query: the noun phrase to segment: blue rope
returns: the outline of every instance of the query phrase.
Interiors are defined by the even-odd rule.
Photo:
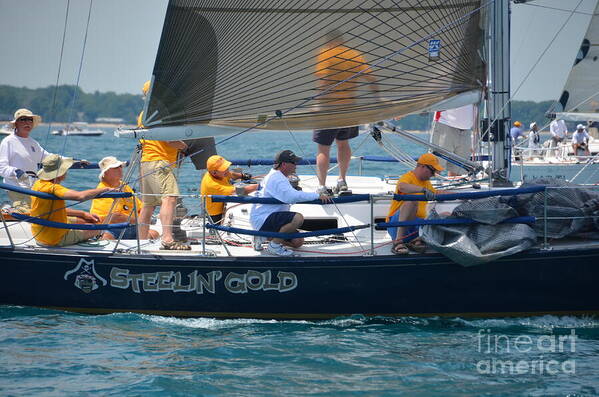
[[[319,231],[295,233],[283,233],[263,231],[259,231],[236,228],[223,226],[209,223],[210,224],[206,224],[206,228],[220,230],[220,231],[229,232],[236,234],[259,236],[265,237],[289,239],[298,238],[327,235],[347,233],[356,230],[370,227],[370,225],[360,225],[341,228],[320,230]]]
[[[33,196],[44,199],[53,200],[65,200],[49,193],[40,192],[4,183],[0,183],[0,188],[31,196]],[[128,192],[107,192],[99,195],[94,198],[124,198],[133,196],[133,194]]]
[[[471,192],[461,193],[439,194],[436,195],[436,201],[448,201],[462,199],[477,199],[498,196],[513,196],[522,194],[535,193],[545,191],[545,186],[540,185],[531,187],[521,188],[505,189],[497,191],[489,191]],[[429,201],[421,194],[405,195],[395,194],[392,198],[397,201]]]
[[[375,227],[386,228],[395,227],[412,226],[435,225],[454,225],[475,224],[482,223],[472,219],[466,218],[451,218],[447,219],[419,219],[410,221],[377,223]],[[536,222],[536,217],[530,216],[523,216],[506,219],[499,223],[523,223],[530,224]]]
[[[102,230],[119,229],[124,228],[130,226],[130,224],[125,222],[124,223],[106,224],[86,224],[66,223],[51,221],[45,219],[33,217],[26,215],[14,212],[9,214],[16,219],[27,222],[49,227],[61,229],[89,230]]]
[[[276,204],[290,204],[288,203],[284,203],[274,198],[268,198],[244,196],[233,196],[215,195],[211,195],[212,202],[224,202],[247,203]],[[334,203],[347,203],[363,201],[368,201],[370,196],[367,194],[355,194],[357,195],[343,196],[334,198],[330,203],[322,203],[320,199],[296,203],[299,204],[317,204],[326,205]]]

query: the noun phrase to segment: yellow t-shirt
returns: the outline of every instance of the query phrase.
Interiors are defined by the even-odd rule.
[[[92,202],[90,213],[97,215],[103,219],[108,215],[112,206],[112,213],[120,213],[128,217],[132,213],[134,206],[134,199],[137,206],[138,211],[140,210],[143,204],[140,200],[132,196],[132,197],[114,199],[110,198],[95,198]],[[122,192],[134,193],[133,192],[132,188],[128,185],[124,185]],[[110,187],[102,181],[97,186],[97,188],[103,188]],[[131,218],[133,221],[133,214]],[[113,202],[115,202],[114,207]]]
[[[227,179],[222,179],[224,180],[214,178],[209,172],[206,172],[201,182],[200,191],[201,195],[231,195],[235,190],[234,186],[230,184]],[[213,202],[210,197],[206,197],[206,209],[209,215],[219,215],[223,213],[225,203],[219,202]]]
[[[177,159],[179,150],[173,147],[164,141],[150,140],[144,140],[140,140],[142,147],[142,156],[141,161],[144,162],[155,161],[160,160],[164,160],[170,163],[174,163],[173,166],[176,166]]]
[[[327,104],[352,104],[353,98],[360,95],[358,91],[360,85],[364,78],[370,71],[363,56],[358,51],[342,46],[337,46],[332,48],[325,48],[321,50],[317,58],[316,73],[320,80],[320,84],[323,89],[331,88],[331,91],[318,98],[321,99],[327,99]],[[364,71],[361,76],[341,83],[333,88],[329,87],[350,78],[360,71]]]
[[[436,192],[429,180],[423,181],[417,178],[413,171],[409,171],[400,178],[397,183],[396,187],[395,194],[406,194],[399,191],[400,183],[405,183],[419,186],[430,190]],[[427,201],[418,201],[417,218],[426,218],[427,214],[426,211]],[[397,210],[403,205],[404,201],[396,201],[392,201],[388,214],[387,219],[388,222],[390,217],[394,215]],[[422,194],[420,193],[410,193],[413,194]]]
[[[37,217],[54,222],[68,223],[68,219],[64,200],[49,200],[31,196],[31,216]],[[57,245],[68,231],[68,229],[59,229],[35,224],[31,224],[31,230],[33,235],[37,241],[43,244],[52,246]],[[32,190],[47,193],[53,194],[61,198],[70,190],[62,186],[51,181],[37,180],[33,185]]]

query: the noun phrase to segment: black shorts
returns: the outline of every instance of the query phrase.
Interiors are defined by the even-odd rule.
[[[330,129],[314,130],[312,140],[316,143],[327,146],[331,146],[335,139],[340,140],[348,140],[357,137],[359,134],[359,126],[352,126],[354,127],[349,127]]]
[[[285,225],[291,223],[296,213],[297,212],[285,211],[281,211],[279,212],[275,212],[269,215],[261,227],[259,231],[277,232]]]

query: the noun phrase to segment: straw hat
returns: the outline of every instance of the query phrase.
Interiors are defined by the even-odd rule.
[[[106,171],[110,169],[119,167],[126,164],[126,163],[117,159],[116,157],[112,156],[107,156],[100,160],[98,164],[100,169],[99,179],[102,180]]]
[[[62,157],[57,154],[52,154],[45,157],[42,162],[42,169],[38,171],[37,175],[39,179],[44,180],[52,180],[61,176],[64,175],[73,164],[74,160],[71,158]]]
[[[29,109],[22,108],[17,110],[14,114],[14,119],[8,123],[13,128],[15,128],[15,124],[17,120],[21,117],[32,117],[33,119],[33,128],[40,124],[42,120],[41,116],[33,114]]]

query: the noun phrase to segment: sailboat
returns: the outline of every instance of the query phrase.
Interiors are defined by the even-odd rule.
[[[392,198],[393,184],[376,177],[353,177],[348,180],[354,195],[334,198],[334,204],[300,203],[291,209],[305,214],[306,223],[317,240],[294,257],[271,256],[253,249],[250,236],[260,233],[248,229],[247,205],[257,198],[226,196],[211,199],[241,203],[229,212],[225,226],[212,225],[205,216],[185,223],[186,234],[198,236],[200,244],[185,252],[160,251],[159,242],[134,240],[112,241],[101,247],[41,247],[33,241],[27,224],[3,219],[0,254],[4,276],[0,281],[0,304],[34,306],[87,313],[132,312],[179,316],[321,319],[356,314],[371,316],[506,316],[540,314],[599,314],[599,299],[594,291],[599,275],[599,242],[556,238],[568,236],[543,205],[554,198],[545,186],[497,189],[444,195],[434,207],[436,215],[451,210],[463,200],[487,198],[499,205],[503,218],[479,230],[484,243],[496,242],[491,251],[473,244],[465,251],[479,250],[479,256],[452,249],[469,235],[465,229],[438,229],[452,223],[468,227],[477,219],[432,217],[423,230],[436,248],[421,254],[398,256],[390,254],[384,218]],[[487,122],[497,138],[492,147],[491,184],[497,188],[509,179],[510,151],[503,141],[509,121],[509,1],[431,0],[411,5],[392,1],[246,2],[191,0],[170,0],[148,95],[144,107],[143,129],[116,131],[120,137],[173,140],[238,135],[249,129],[310,129],[371,123],[424,109],[442,110],[478,100],[482,89],[489,91]],[[315,60],[328,32],[342,32],[347,46],[363,53],[369,61],[368,73],[377,78],[378,90],[356,82],[353,101],[341,103],[328,95],[338,90],[338,83],[319,84]],[[593,221],[580,221],[598,208],[581,206],[564,210],[574,220],[570,229],[580,232]],[[520,216],[507,208],[507,202],[529,208],[537,218]],[[569,204],[589,199],[589,193],[567,189]],[[314,182],[300,175],[300,187],[314,190]],[[482,215],[474,208],[461,207],[465,213]],[[490,201],[479,204],[488,217]],[[19,220],[38,221],[13,213]],[[348,78],[359,82],[359,71]],[[420,195],[401,199],[423,200]]]

